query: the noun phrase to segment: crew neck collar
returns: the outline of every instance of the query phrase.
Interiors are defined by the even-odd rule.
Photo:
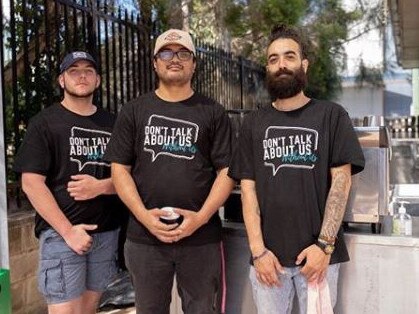
[[[187,101],[192,98],[195,94],[195,92],[196,91],[192,90],[191,94],[186,97],[186,98],[179,100],[171,101],[173,100],[168,100],[164,98],[160,95],[159,96],[158,90],[155,90],[154,93],[155,96],[159,99],[167,103],[181,103]]]
[[[312,104],[313,100],[314,99],[310,98],[309,99],[306,103],[301,106],[294,109],[287,110],[281,109],[277,109],[279,108],[275,107],[275,103],[273,102],[271,103],[270,108],[272,108],[272,110],[274,110],[278,112],[288,113],[295,112],[302,110],[306,108]]]

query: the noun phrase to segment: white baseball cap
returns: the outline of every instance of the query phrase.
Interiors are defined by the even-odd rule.
[[[165,46],[171,44],[178,44],[193,52],[196,56],[196,50],[192,38],[189,33],[178,29],[170,29],[158,36],[155,45],[154,52],[154,56]]]

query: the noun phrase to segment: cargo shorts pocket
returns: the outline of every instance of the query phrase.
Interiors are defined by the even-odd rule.
[[[50,260],[40,260],[40,266],[38,280],[38,286],[39,290],[46,298],[53,297],[63,297],[64,293],[65,286],[63,273],[62,262],[60,259],[54,259]]]

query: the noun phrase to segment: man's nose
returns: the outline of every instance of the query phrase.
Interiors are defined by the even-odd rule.
[[[284,57],[279,57],[278,60],[278,68],[281,69],[286,69],[287,67],[287,63]]]
[[[174,57],[169,61],[173,61],[172,62],[174,61],[179,62],[181,62],[181,61],[177,54],[176,53],[172,56]]]

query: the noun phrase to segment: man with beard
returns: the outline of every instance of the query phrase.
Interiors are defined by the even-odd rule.
[[[58,81],[65,93],[62,102],[46,108],[32,119],[15,161],[14,170],[22,174],[22,187],[36,211],[35,232],[40,241],[40,257],[38,279],[38,286],[48,305],[48,313],[95,314],[101,294],[116,271],[116,255],[118,235],[118,202],[110,176],[110,165],[103,160],[104,151],[110,138],[114,120],[113,115],[95,106],[92,102],[94,92],[100,83],[96,62],[90,54],[80,51],[67,54],[61,63]]]
[[[328,283],[332,306],[336,303],[338,273],[340,263],[350,260],[342,235],[341,225],[351,184],[351,176],[364,168],[363,154],[347,113],[341,106],[330,102],[307,98],[303,91],[307,81],[306,76],[308,65],[306,44],[298,30],[284,25],[273,28],[267,51],[267,87],[274,101],[270,105],[248,115],[244,121],[237,150],[234,154],[229,172],[230,176],[241,181],[243,213],[252,256],[250,274],[254,298],[259,313],[290,313],[295,292],[298,297],[300,313],[307,313],[307,292],[308,284],[323,286]]]
[[[221,280],[222,267],[221,236],[221,222],[217,212],[232,190],[233,182],[227,174],[230,157],[230,129],[229,120],[223,107],[214,101],[194,92],[190,83],[196,66],[196,51],[190,35],[182,30],[170,29],[157,38],[154,51],[154,68],[159,81],[158,89],[125,105],[119,115],[105,158],[112,161],[112,176],[117,192],[131,212],[125,246],[125,260],[135,288],[137,313],[146,314],[169,314],[173,281],[175,274],[184,314],[206,314],[222,312],[220,305],[223,294]]]

